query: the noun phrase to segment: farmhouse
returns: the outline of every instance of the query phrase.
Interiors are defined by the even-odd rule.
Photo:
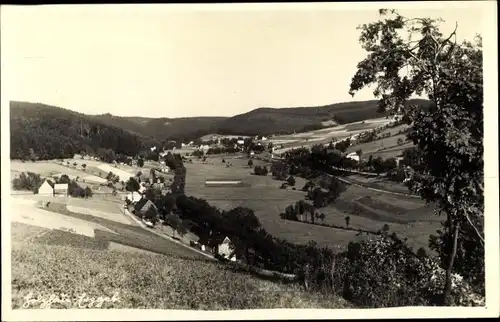
[[[53,196],[54,194],[54,184],[51,180],[47,179],[46,179],[39,188],[38,190],[38,194],[40,195],[47,196]]]
[[[54,195],[56,196],[67,197],[68,195],[68,184],[66,183],[64,184],[55,184],[54,187]]]
[[[142,198],[141,194],[136,191],[129,193],[126,198],[127,199],[133,204],[134,204],[141,200]]]
[[[359,162],[360,161],[360,157],[359,156],[356,152],[351,152],[353,153],[349,153],[346,157],[348,158]]]
[[[215,248],[215,252],[219,255],[228,259],[231,261],[236,261],[236,257],[233,253],[232,248],[234,247],[230,239],[226,236]]]
[[[150,200],[146,198],[143,198],[137,202],[134,206],[134,214],[140,217],[146,217],[150,218],[158,215],[158,210],[154,203],[150,201]]]

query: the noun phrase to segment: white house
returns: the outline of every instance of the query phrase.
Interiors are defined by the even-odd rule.
[[[242,145],[244,144],[244,140],[237,140],[237,144]]]
[[[156,146],[151,147],[150,149],[152,152],[156,150]]]
[[[266,142],[267,138],[263,136],[262,139],[264,142],[265,140]]]
[[[356,152],[351,152],[353,153],[349,153],[346,157],[359,162],[360,161],[360,157],[359,156]]]
[[[217,253],[222,256],[230,260],[231,261],[236,261],[236,257],[234,254],[231,258],[230,256],[232,255],[233,251],[231,250],[232,246],[232,244],[231,240],[227,237],[225,237],[221,244],[218,245],[217,249]]]
[[[50,180],[46,179],[39,188],[38,190],[38,194],[40,195],[47,196],[53,196],[54,194],[54,183]]]
[[[129,193],[126,198],[127,199],[132,203],[135,203],[142,199],[142,198],[141,194],[136,191]]]

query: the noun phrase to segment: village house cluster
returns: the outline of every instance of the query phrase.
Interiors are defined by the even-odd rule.
[[[145,225],[150,228],[155,228],[151,218],[155,217],[159,218],[159,212],[157,206],[150,200],[146,197],[145,193],[147,189],[144,184],[141,184],[139,190],[131,192],[123,197],[125,211],[140,218]],[[204,240],[193,234],[188,234],[189,245],[202,251],[213,255],[217,255],[232,261],[236,261],[236,257],[233,253],[233,246],[231,240],[226,236],[219,236],[212,238],[210,244],[208,240]],[[159,224],[164,224],[161,220]]]

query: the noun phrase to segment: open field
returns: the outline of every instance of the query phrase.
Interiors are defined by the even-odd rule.
[[[239,206],[252,208],[266,230],[277,237],[283,238],[296,243],[306,243],[312,240],[323,246],[327,246],[339,250],[345,249],[349,241],[353,241],[368,238],[367,234],[359,235],[356,232],[300,223],[281,219],[279,215],[287,206],[305,198],[305,193],[300,190],[307,181],[296,177],[296,191],[289,189],[279,189],[281,182],[272,179],[271,175],[265,176],[252,175],[252,170],[247,165],[248,159],[244,157],[234,158],[225,157],[226,161],[232,163],[233,167],[227,168],[221,162],[221,157],[211,157],[206,164],[198,161],[192,164],[186,164],[187,171],[186,184],[186,194],[205,199],[210,203],[222,209],[229,209]],[[427,248],[429,234],[434,233],[439,226],[440,218],[434,216],[431,208],[426,208],[424,202],[417,198],[397,196],[373,191],[358,186],[349,186],[348,190],[342,194],[335,204],[318,210],[326,215],[325,223],[345,226],[345,216],[351,217],[350,227],[377,231],[388,223],[390,230],[408,237],[409,243],[416,249],[420,247]],[[226,187],[205,187],[204,182],[205,178],[239,178],[250,185],[242,188]],[[264,162],[254,161],[255,166]]]
[[[44,198],[36,196],[12,197],[11,227],[12,249],[12,308],[20,308],[28,294],[32,292],[33,298],[64,292],[71,298],[85,293],[89,298],[101,296],[115,296],[119,301],[102,303],[103,308],[212,309],[285,308],[299,307],[304,308],[341,308],[350,306],[344,300],[334,297],[324,297],[307,293],[295,284],[286,285],[256,278],[251,275],[209,260],[195,252],[175,244],[139,227],[118,211],[119,203],[68,198]],[[68,303],[53,304],[52,308],[73,308],[90,303],[76,300]],[[42,201],[51,201],[47,209],[38,209]],[[39,308],[42,303],[31,303],[31,308]]]
[[[98,166],[98,168],[106,173],[112,172],[120,178],[120,181],[125,181],[125,182],[131,177],[135,176],[135,173],[134,173],[130,171],[126,171],[120,168],[111,166],[112,165],[106,164],[102,164]]]

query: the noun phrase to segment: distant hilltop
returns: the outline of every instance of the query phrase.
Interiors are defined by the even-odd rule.
[[[258,108],[249,112],[229,117],[217,117],[151,118],[138,116],[134,117],[122,117],[109,114],[89,115],[78,113],[62,108],[38,103],[18,102],[11,102],[11,113],[13,118],[20,118],[22,114],[33,115],[27,110],[35,108],[51,109],[51,114],[60,119],[76,114],[87,119],[106,125],[119,128],[138,136],[155,139],[161,141],[168,139],[187,141],[200,138],[206,135],[222,135],[247,136],[281,134],[309,131],[328,126],[332,126],[382,117],[386,114],[377,112],[377,100],[340,103],[322,106],[274,108]],[[408,104],[428,105],[429,101],[421,99],[408,100]]]

